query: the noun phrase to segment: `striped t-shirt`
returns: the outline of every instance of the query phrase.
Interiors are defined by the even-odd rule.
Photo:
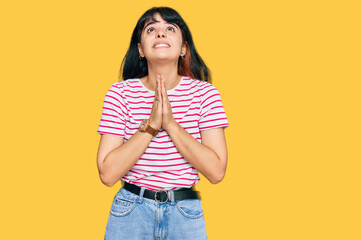
[[[188,188],[199,181],[198,171],[192,167],[184,157],[177,150],[167,132],[161,128],[158,133],[151,141],[146,150],[133,167],[120,179],[124,181],[152,190],[171,190],[183,187]],[[168,97],[171,105],[174,118],[183,128],[197,140],[201,143],[201,138],[200,131],[221,127],[228,128],[228,123],[218,90],[212,85],[207,82],[192,79],[188,77],[182,77],[178,85],[174,88],[167,91]],[[104,100],[102,117],[97,132],[101,134],[109,134],[125,138],[124,142],[137,132],[141,121],[150,117],[153,101],[156,93],[146,88],[139,79],[131,79],[114,83],[107,93]]]

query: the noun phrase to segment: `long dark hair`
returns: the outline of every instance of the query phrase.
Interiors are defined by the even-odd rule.
[[[151,19],[155,21],[154,16],[158,12],[166,22],[178,25],[181,30],[183,43],[185,43],[187,51],[184,58],[179,57],[178,64],[178,75],[187,76],[211,83],[211,74],[208,68],[198,53],[194,45],[191,33],[187,25],[178,12],[171,8],[167,7],[153,7],[145,12],[138,21],[133,31],[129,48],[123,60],[120,68],[119,77],[122,76],[124,80],[135,78],[140,78],[148,75],[148,71],[147,60],[144,58],[140,60],[137,44],[141,42],[141,37],[142,31],[146,22]]]

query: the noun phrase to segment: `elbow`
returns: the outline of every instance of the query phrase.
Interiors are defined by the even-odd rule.
[[[114,182],[110,182],[102,181],[102,183],[108,187],[112,187],[115,183]]]
[[[211,178],[208,180],[213,184],[217,184],[219,183],[224,179],[226,171],[226,164],[222,164],[222,166],[217,167],[217,170],[214,170],[212,176],[211,174]],[[224,162],[226,162],[225,160]]]
[[[109,187],[112,187],[119,179],[108,169],[103,165],[98,165],[98,171],[101,182],[105,185]]]
[[[215,175],[210,179],[208,180],[213,184],[217,184],[223,180],[225,175],[225,172],[221,172],[219,173],[216,175]]]
[[[111,179],[105,175],[104,174],[100,174],[100,179],[103,184],[109,187],[111,187],[117,182]]]

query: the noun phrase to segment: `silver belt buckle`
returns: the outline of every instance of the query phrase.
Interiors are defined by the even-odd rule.
[[[165,203],[169,200],[170,200],[170,191],[164,190],[158,190],[158,191],[157,190],[155,194],[154,198],[155,196],[155,201],[160,204],[164,204]],[[157,199],[157,196],[158,192],[165,192],[167,193],[167,199],[163,202],[161,202],[161,201]]]

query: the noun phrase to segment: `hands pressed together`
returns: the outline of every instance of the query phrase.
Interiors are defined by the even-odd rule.
[[[163,76],[161,76],[157,75],[156,82],[155,96],[149,120],[150,122],[150,126],[155,129],[158,130],[162,127],[163,129],[167,130],[169,129],[171,125],[177,124],[173,116],[173,115],[170,103],[168,98],[167,93],[165,86],[165,81]]]

